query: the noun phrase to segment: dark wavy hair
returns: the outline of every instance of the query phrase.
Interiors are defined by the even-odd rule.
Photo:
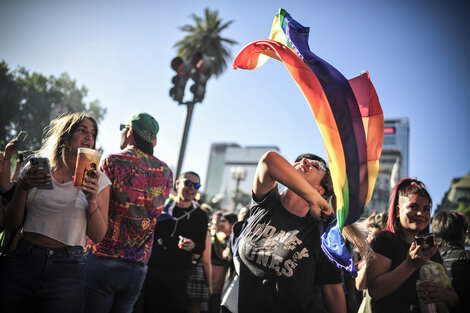
[[[392,191],[389,201],[388,218],[386,229],[388,231],[402,235],[402,227],[399,218],[397,218],[398,206],[398,201],[400,196],[404,197],[408,197],[416,194],[428,200],[432,207],[432,199],[425,186],[422,182],[416,179],[411,178],[407,177],[399,181],[396,185]],[[422,232],[429,232],[429,226],[428,229],[423,230]]]

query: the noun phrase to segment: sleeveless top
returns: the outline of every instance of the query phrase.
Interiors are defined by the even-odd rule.
[[[29,190],[25,210],[26,219],[24,225],[24,231],[42,234],[69,246],[86,246],[86,239],[87,219],[86,212],[88,205],[85,195],[81,189],[81,187],[73,186],[73,180],[62,184],[52,178],[54,188],[51,190],[33,188]],[[109,179],[101,172],[99,172],[98,193],[111,184]]]

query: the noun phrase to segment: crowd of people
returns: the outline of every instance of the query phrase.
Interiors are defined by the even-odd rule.
[[[403,178],[392,190],[388,210],[371,215],[362,222],[345,227],[345,239],[351,248],[358,274],[356,278],[334,265],[321,248],[321,231],[334,213],[335,194],[327,162],[314,154],[300,154],[292,165],[277,152],[267,152],[259,161],[252,188],[252,204],[235,213],[216,210],[197,201],[202,180],[196,171],[188,171],[175,178],[168,165],[154,155],[159,125],[155,118],[143,111],[131,115],[128,121],[120,126],[120,151],[106,156],[79,187],[74,184],[78,148],[96,149],[98,124],[89,114],[75,113],[61,116],[51,121],[40,149],[32,156],[48,159],[50,171],[31,163],[34,158],[19,159],[11,172],[11,159],[18,149],[19,139],[10,141],[0,154],[1,229],[0,308],[1,312],[157,312],[220,313],[288,312],[379,313],[424,312],[424,306],[434,306],[438,312],[470,312],[470,303],[466,296],[470,287],[470,252],[464,248],[468,225],[463,215],[453,211],[438,211],[431,220],[432,199],[423,183],[417,179]]]

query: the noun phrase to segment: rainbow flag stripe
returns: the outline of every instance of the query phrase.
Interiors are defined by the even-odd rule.
[[[371,198],[379,168],[379,160],[382,149],[384,124],[383,113],[374,87],[367,72],[349,81],[334,67],[311,52],[308,45],[309,28],[303,26],[293,19],[284,9],[280,9],[274,20],[269,40],[257,40],[247,45],[238,53],[233,63],[233,68],[255,69],[261,66],[270,58],[275,58],[284,64],[304,95],[314,116],[323,138],[327,153],[337,202],[336,207],[337,223],[334,228],[336,232],[341,231],[343,226],[351,224],[359,219]],[[343,257],[343,252],[333,254],[332,250],[339,251],[337,247],[328,250],[334,255]],[[342,238],[334,239],[343,245]]]

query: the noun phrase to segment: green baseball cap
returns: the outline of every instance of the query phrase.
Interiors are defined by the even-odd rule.
[[[159,125],[157,121],[153,117],[147,113],[143,112],[134,113],[129,119],[128,124],[132,126],[135,133],[144,140],[151,143],[155,138],[159,130]]]

